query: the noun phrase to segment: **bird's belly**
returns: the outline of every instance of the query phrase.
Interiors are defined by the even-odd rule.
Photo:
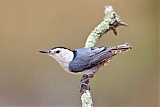
[[[101,70],[103,66],[107,65],[107,63],[111,60],[106,60],[106,61],[102,63],[97,65],[94,67],[90,69],[78,72],[69,72],[73,74],[81,75],[85,74],[90,76],[91,79],[97,72]]]
[[[93,75],[97,73],[100,69],[102,65],[98,65],[88,70],[85,70],[81,72],[77,72],[77,74],[79,74],[83,75],[84,74],[89,75]]]

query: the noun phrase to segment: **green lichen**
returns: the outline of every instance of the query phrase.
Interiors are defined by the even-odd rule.
[[[87,39],[86,44],[85,42],[85,47],[94,47],[97,43],[98,41],[101,37],[103,35],[108,31],[110,30],[111,24],[112,26],[115,22],[115,21],[119,23],[122,21],[119,19],[119,17],[114,11],[112,7],[113,6],[106,6],[104,11],[105,15],[104,20],[96,27],[95,28],[90,34]]]

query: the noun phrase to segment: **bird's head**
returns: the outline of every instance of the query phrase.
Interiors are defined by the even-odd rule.
[[[46,54],[54,58],[57,62],[61,64],[66,62],[67,63],[71,61],[73,59],[74,55],[72,51],[72,50],[69,49],[64,47],[56,47],[52,48],[52,49],[48,51],[44,50],[40,50],[39,52]]]

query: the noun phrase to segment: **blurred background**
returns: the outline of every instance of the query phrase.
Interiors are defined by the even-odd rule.
[[[72,0],[0,0],[0,107],[77,107],[81,107],[80,94],[78,90],[79,82],[82,76],[69,74],[63,70],[57,62],[50,57],[42,54],[37,51],[42,50],[48,50],[56,46],[64,46],[72,49],[76,49],[84,46],[86,39],[90,33],[103,19],[104,15],[104,5],[112,5],[114,9],[121,18],[121,20],[127,23],[130,27],[117,27],[118,36],[114,36],[113,32],[111,31],[104,35],[98,43],[97,46],[115,46],[127,42],[132,45],[133,49],[125,53],[120,54],[114,57],[107,66],[102,69],[94,78],[90,80],[91,91],[95,107],[158,107],[159,101],[158,96],[159,98],[159,83],[158,81],[159,77],[158,50],[160,49],[158,45],[158,32],[159,28],[158,24],[159,20],[158,15],[160,2],[157,0],[104,0],[80,0],[78,1]]]

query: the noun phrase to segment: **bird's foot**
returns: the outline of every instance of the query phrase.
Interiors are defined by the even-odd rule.
[[[79,90],[81,93],[85,93],[87,91],[85,90],[90,90],[90,86],[88,85],[89,81],[89,78],[91,78],[87,75],[83,75],[82,80],[81,78]]]

